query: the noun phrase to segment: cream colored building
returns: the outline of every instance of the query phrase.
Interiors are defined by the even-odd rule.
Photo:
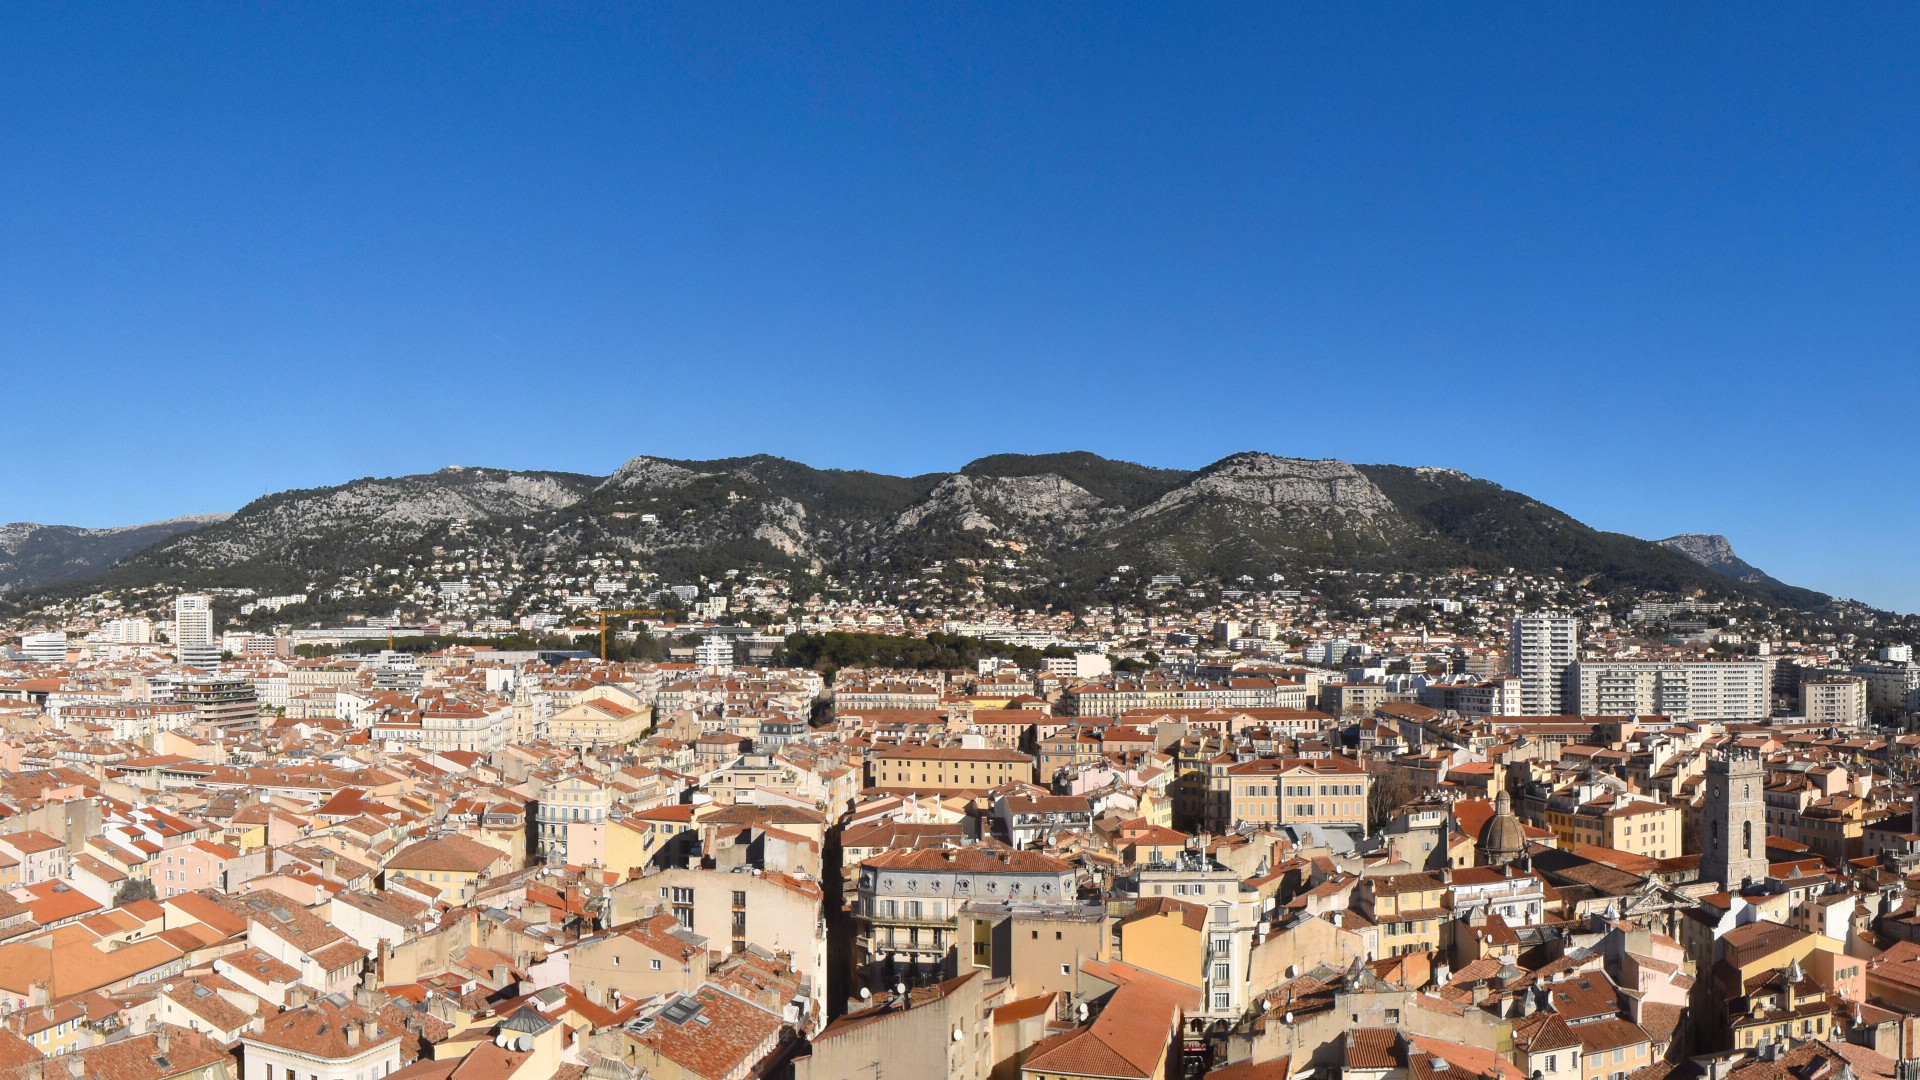
[[[1868,689],[1866,680],[1857,676],[1829,676],[1802,681],[1800,688],[1801,708],[1808,722],[1849,725],[1856,725],[1865,721],[1868,715]]]

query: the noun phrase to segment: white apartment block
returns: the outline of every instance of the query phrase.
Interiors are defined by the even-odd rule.
[[[1110,659],[1103,653],[1093,652],[1077,652],[1068,657],[1045,657],[1043,662],[1048,673],[1060,678],[1078,681],[1101,677],[1112,672]]]
[[[154,627],[151,619],[144,617],[129,617],[109,620],[103,623],[100,628],[100,637],[104,642],[112,644],[152,644]]]
[[[1865,664],[1854,667],[1851,674],[1864,680],[1869,708],[1902,708],[1912,693],[1920,688],[1920,664],[1902,663]]]
[[[1840,725],[1856,725],[1864,722],[1868,714],[1868,682],[1859,675],[1832,676],[1803,680],[1800,687],[1801,709],[1807,720],[1813,723],[1828,723]]]
[[[1556,614],[1536,614],[1518,617],[1512,622],[1510,656],[1513,672],[1522,680],[1522,715],[1565,715],[1567,711],[1564,689],[1565,674],[1578,658],[1579,622],[1576,617]]]
[[[1761,719],[1771,714],[1771,666],[1764,660],[1746,661],[1577,661],[1568,671],[1565,690],[1566,705],[1580,715],[1664,715],[1678,719],[1711,720]]]

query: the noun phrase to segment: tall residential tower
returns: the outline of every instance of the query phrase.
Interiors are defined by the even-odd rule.
[[[220,657],[218,643],[215,638],[213,613],[211,597],[205,594],[184,594],[177,597],[174,603],[174,622],[173,641],[177,659],[181,665],[209,669],[218,664]]]
[[[1569,615],[1543,613],[1520,616],[1512,623],[1510,657],[1513,673],[1521,679],[1521,712],[1525,715],[1564,715],[1567,704],[1564,682],[1567,671],[1578,660],[1579,620]]]

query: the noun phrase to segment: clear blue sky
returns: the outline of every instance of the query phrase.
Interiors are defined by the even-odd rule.
[[[468,464],[606,472],[637,452],[689,458],[770,452],[821,465],[908,472],[948,469],[987,452],[1083,449],[1151,463],[1195,467],[1237,450],[1456,467],[1540,497],[1598,526],[1655,538],[1679,531],[1726,532],[1747,559],[1792,582],[1920,610],[1914,415],[1920,300],[1920,9],[1910,5],[1310,5],[732,7],[442,6],[291,4],[226,15],[202,5],[21,4],[0,6],[0,381],[11,426],[0,517],[104,526],[238,506],[265,491]]]

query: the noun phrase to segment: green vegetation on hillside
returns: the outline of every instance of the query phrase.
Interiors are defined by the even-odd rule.
[[[796,666],[812,668],[829,673],[847,667],[872,667],[919,670],[943,670],[975,667],[980,659],[995,656],[1006,657],[1025,669],[1037,667],[1044,656],[1071,656],[1071,651],[1055,647],[1042,651],[938,632],[924,638],[834,631],[821,634],[797,633],[787,636],[783,650],[774,659]]]

